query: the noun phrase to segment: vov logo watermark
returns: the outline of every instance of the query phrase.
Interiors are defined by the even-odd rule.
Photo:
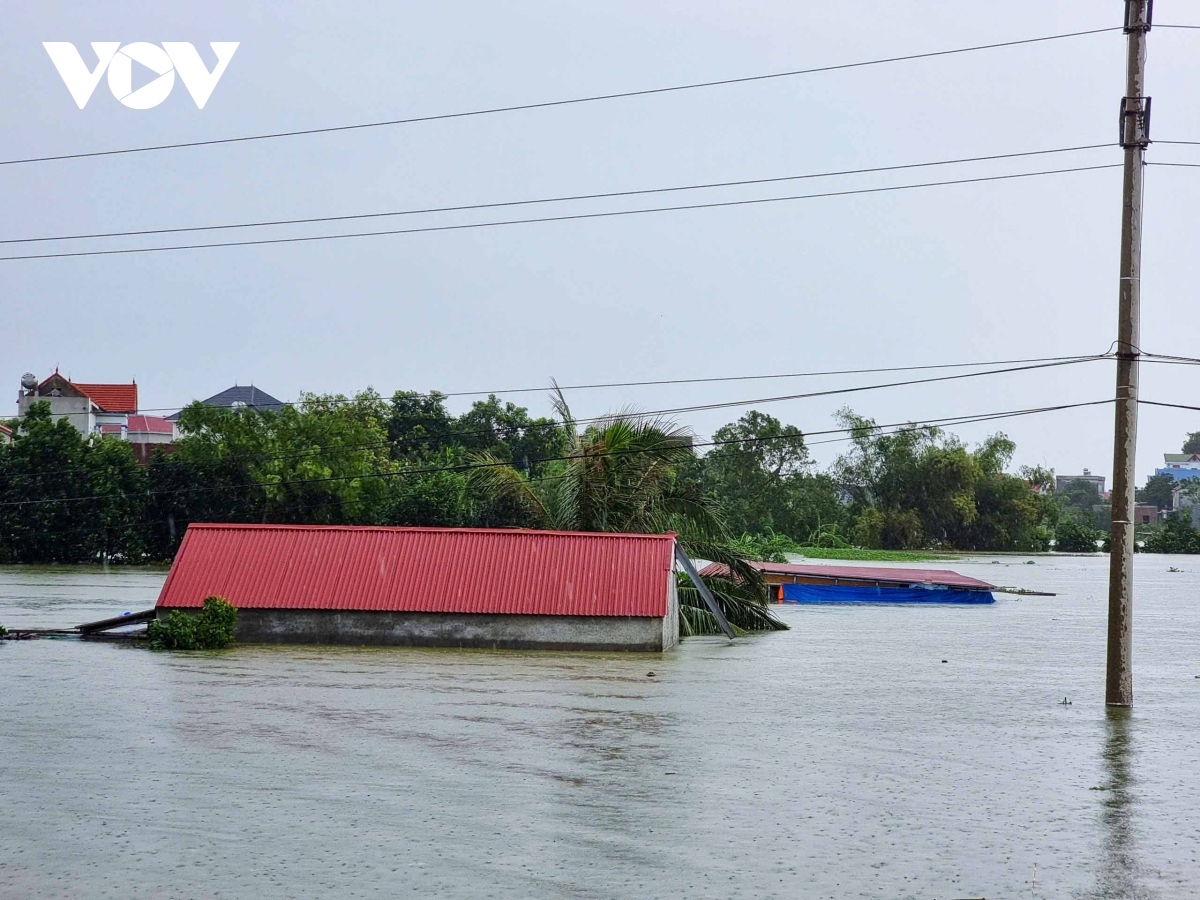
[[[199,109],[203,109],[241,42],[209,42],[218,60],[210,73],[191,42],[163,42],[159,45],[139,41],[123,45],[119,42],[90,42],[99,62],[91,71],[72,42],[43,42],[45,48],[79,108],[85,107],[106,70],[109,88],[118,101],[132,109],[150,109],[162,103],[172,91],[177,72]],[[158,76],[137,89],[133,89],[133,65],[135,61]]]

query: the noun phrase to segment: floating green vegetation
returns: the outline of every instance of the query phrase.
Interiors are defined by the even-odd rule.
[[[177,609],[171,610],[165,618],[153,621],[148,626],[147,633],[150,649],[155,651],[174,650],[205,650],[224,649],[233,643],[237,620],[237,609],[223,597],[211,596],[206,598],[200,611],[194,615]]]

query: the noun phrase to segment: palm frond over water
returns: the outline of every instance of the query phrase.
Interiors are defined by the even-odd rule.
[[[675,532],[688,557],[725,564],[729,576],[705,579],[731,625],[742,631],[780,630],[787,627],[776,619],[767,605],[767,590],[759,572],[748,564],[747,557],[732,546],[732,539],[715,504],[679,477],[680,469],[694,460],[693,432],[666,418],[644,416],[630,408],[600,418],[581,432],[560,389],[554,383],[550,399],[569,439],[565,458],[549,464],[535,479],[489,454],[477,454],[472,461],[487,465],[471,472],[478,486],[492,495],[518,504],[539,527],[562,530],[644,533]],[[693,586],[680,587],[681,631],[685,635],[721,633],[714,618]]]

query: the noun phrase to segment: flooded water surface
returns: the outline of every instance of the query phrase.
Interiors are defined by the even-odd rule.
[[[124,646],[61,640],[0,643],[0,898],[638,898],[1189,898],[1200,889],[1200,558],[1138,558],[1133,713],[1107,715],[1103,703],[1106,558],[975,559],[943,565],[991,581],[1058,593],[1056,597],[1004,596],[989,607],[786,607],[791,631],[748,638],[689,640],[667,656],[428,650],[241,647],[215,654],[156,654]],[[160,570],[43,569],[0,567],[0,622],[10,627],[61,627],[151,606],[166,573]]]

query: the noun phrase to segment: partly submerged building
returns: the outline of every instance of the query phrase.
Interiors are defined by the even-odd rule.
[[[160,616],[173,609],[196,610],[207,596],[221,595],[239,609],[237,639],[246,642],[664,651],[678,643],[679,627],[676,564],[689,568],[673,534],[658,535],[483,529],[191,524],[156,603]]]
[[[753,562],[771,589],[771,597],[779,603],[928,603],[983,604],[995,602],[991,592],[997,588],[990,583],[948,570],[913,568]],[[700,571],[702,575],[726,575],[729,569],[713,562]]]

